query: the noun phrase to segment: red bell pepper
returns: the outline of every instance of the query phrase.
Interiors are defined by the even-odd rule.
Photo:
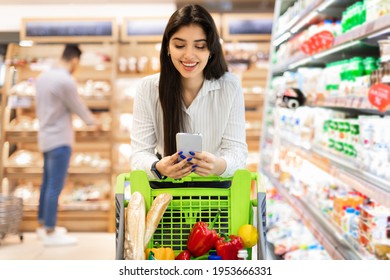
[[[187,241],[187,248],[190,252],[192,256],[197,257],[202,256],[215,247],[215,243],[218,239],[218,233],[212,228],[220,215],[220,211],[219,210],[216,216],[210,225],[204,222],[200,221],[194,224]]]
[[[191,255],[190,251],[186,250],[185,250],[181,252],[176,256],[175,260],[190,260],[191,256]]]
[[[222,260],[238,260],[237,253],[238,255],[238,251],[244,248],[244,244],[242,239],[240,236],[232,235],[228,236],[224,233],[221,233],[221,238],[218,239],[215,245],[217,254],[218,255],[222,257]]]
[[[208,254],[200,256],[195,258],[196,257],[191,256],[191,253],[187,250],[183,250],[185,251],[180,252],[175,259],[176,260],[204,260],[208,259],[209,255]]]

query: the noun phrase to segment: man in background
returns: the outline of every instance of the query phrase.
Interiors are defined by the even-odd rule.
[[[56,227],[57,221],[58,202],[59,196],[64,186],[71,156],[72,148],[74,141],[74,133],[72,125],[72,114],[75,113],[89,126],[96,126],[97,122],[91,112],[84,103],[80,97],[77,90],[77,85],[72,75],[80,63],[81,51],[77,45],[66,45],[58,65],[42,73],[38,78],[36,82],[36,109],[39,122],[38,143],[40,151],[43,153],[44,163],[43,177],[40,192],[38,215],[39,228],[37,230],[37,235],[42,239],[44,246],[72,245],[77,243],[77,239],[67,234],[67,230],[62,227]]]

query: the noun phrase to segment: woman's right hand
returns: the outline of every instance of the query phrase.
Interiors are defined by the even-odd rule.
[[[176,152],[176,153],[170,156],[163,157],[156,165],[157,170],[161,173],[159,174],[161,174],[174,179],[179,179],[189,175],[192,171],[192,164],[185,160],[178,161],[178,152]]]

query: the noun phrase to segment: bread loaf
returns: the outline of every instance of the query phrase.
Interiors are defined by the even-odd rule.
[[[145,222],[145,214],[146,216],[145,203],[144,198],[142,194],[138,192],[134,192],[129,199],[129,203],[127,209],[127,222],[128,244],[128,259],[133,260],[144,260],[145,258],[144,250]]]
[[[157,196],[153,201],[151,206],[147,214],[146,218],[146,222],[145,237],[144,242],[145,248],[146,248],[154,233],[161,219],[169,204],[172,199],[172,195],[165,193],[164,193],[157,195]]]

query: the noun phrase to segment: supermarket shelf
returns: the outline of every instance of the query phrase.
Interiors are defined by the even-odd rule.
[[[33,143],[37,142],[37,131],[25,130],[9,130],[5,132],[5,140],[12,143],[19,142],[28,142]],[[78,130],[75,134],[77,142],[81,142],[104,141],[110,141],[110,131],[102,131],[82,130]]]
[[[12,179],[20,179],[22,175],[24,179],[27,178],[42,177],[43,172],[41,167],[18,167],[4,166],[5,171],[3,176]],[[94,179],[104,177],[110,176],[110,170],[102,170],[91,168],[84,168],[70,167],[68,173],[68,177],[70,178],[89,177]]]
[[[333,105],[317,104],[319,105],[314,105],[309,107],[317,107],[334,110],[340,111],[351,114],[356,114],[363,115],[361,114],[368,115],[375,115],[386,116],[390,115],[390,110],[388,110],[384,112],[382,112],[376,109],[371,108],[357,107],[347,107],[340,105]],[[360,103],[359,101],[353,102],[355,101],[351,101],[351,106],[355,103]],[[345,100],[347,98],[340,97],[339,100],[343,99]],[[364,99],[368,99],[366,98],[364,97]]]
[[[326,1],[327,0],[315,0],[317,1],[312,1],[307,7],[287,23],[283,29],[280,29],[276,36],[277,38],[275,41],[279,39],[280,43],[284,42],[280,40],[281,37],[290,30],[300,24],[304,22],[309,18],[312,11],[319,7],[320,4]],[[287,7],[282,7],[283,11],[287,10]],[[282,5],[283,3],[288,1],[282,1]]]
[[[311,56],[304,54],[301,52],[293,56],[283,63],[274,65],[271,70],[274,75],[280,74],[285,71],[293,69],[299,66],[315,66],[322,65],[327,62],[341,59],[345,59],[343,50],[348,49],[348,55],[352,56],[358,54],[363,49],[369,48],[371,52],[377,51],[377,46],[370,46],[359,40],[374,36],[389,28],[390,22],[390,13],[377,19],[355,28],[348,32],[335,38],[334,44],[332,48],[315,54]],[[328,58],[332,55],[331,59]]]
[[[109,211],[110,209],[110,202],[106,200],[99,200],[97,201],[76,201],[68,202],[63,204],[59,203],[58,210],[61,211]],[[24,204],[23,206],[23,210],[26,211],[36,211],[38,208],[38,204]]]
[[[282,29],[276,34],[277,38],[274,44],[276,47],[289,38],[288,34],[294,34],[298,33],[301,29],[305,28],[310,22],[317,18],[329,17],[341,17],[341,13],[349,6],[357,1],[349,0],[338,1],[336,0],[316,0],[311,2],[308,6],[297,15],[288,22],[283,29]],[[282,1],[281,13],[283,13],[287,10],[288,6],[290,6],[296,1]]]
[[[366,195],[372,199],[385,206],[390,207],[390,182],[386,180],[359,169],[347,160],[327,152],[317,147],[312,147],[309,149],[300,145],[300,143],[292,141],[289,139],[283,138],[281,143],[293,145],[296,148],[299,155],[339,180],[351,186],[358,191]]]
[[[268,241],[266,245],[267,247],[267,258],[265,259],[270,260],[283,260],[280,256],[276,255],[275,256],[274,249],[275,248],[273,244],[269,242]]]
[[[336,37],[334,43],[335,46],[341,45],[347,42],[363,39],[370,37],[374,37],[389,28],[390,24],[390,14],[381,17],[376,20],[369,22],[357,27],[346,33]]]
[[[92,210],[81,209],[77,210],[63,209],[64,206],[60,204],[58,214],[58,225],[66,227],[69,231],[88,232],[93,232],[108,231],[110,227],[109,222],[110,210],[105,209],[105,207],[100,209]],[[24,209],[22,222],[21,223],[20,230],[24,232],[35,231],[36,227],[38,226],[37,221],[37,208],[33,209]]]
[[[276,179],[266,170],[262,169],[261,172],[268,177],[275,186],[286,201],[293,207],[300,218],[311,231],[317,239],[324,247],[332,259],[342,259],[355,260],[364,259],[365,257],[360,254],[338,233],[338,229],[327,220],[320,211],[313,207],[310,203],[305,201],[305,200],[292,195],[282,186],[280,182]]]
[[[350,163],[349,161],[332,154],[326,152],[316,147],[313,147],[312,151],[316,154],[328,159],[332,163],[330,164],[338,167],[337,177],[341,180],[345,182],[349,182],[351,186],[355,188],[359,191],[365,194],[371,198],[385,206],[390,207],[390,182],[386,180],[359,169]]]
[[[91,109],[94,110],[108,110],[110,106],[110,101],[108,96],[106,97],[98,98],[86,97],[82,96],[82,98],[87,106]],[[36,104],[35,103],[35,98],[34,96],[12,95],[11,95],[14,99],[15,100],[12,106],[11,107],[15,109],[16,108],[35,108]]]

